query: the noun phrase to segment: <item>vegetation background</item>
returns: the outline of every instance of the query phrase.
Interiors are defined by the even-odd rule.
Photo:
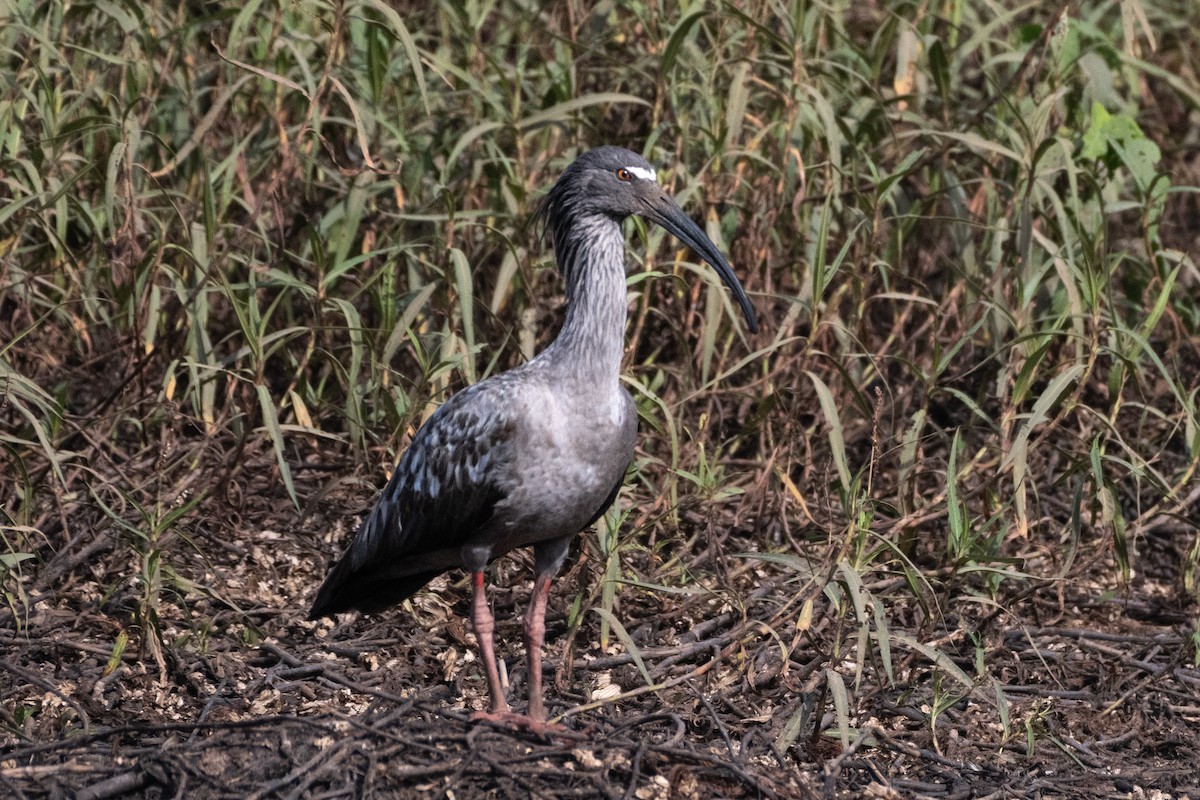
[[[0,462],[0,785],[9,796],[340,796],[435,791],[456,796],[1127,796],[1197,796],[1200,752],[1200,267],[1200,6],[1194,0],[850,2],[522,2],[0,1]],[[552,708],[586,736],[582,743],[538,743],[463,724],[485,695],[462,620],[468,588],[453,575],[400,611],[333,623],[302,620],[313,591],[420,421],[455,389],[522,362],[553,338],[564,309],[551,254],[528,222],[539,197],[576,153],[607,142],[638,149],[732,260],[765,325],[749,337],[716,281],[662,233],[632,222],[627,382],[642,415],[638,455],[617,509],[581,545],[551,601]],[[527,596],[527,563],[497,564],[501,650],[522,682],[515,611]]]

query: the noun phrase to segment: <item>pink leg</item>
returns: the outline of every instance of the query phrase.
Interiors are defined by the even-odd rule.
[[[547,725],[542,695],[542,652],[544,641],[544,618],[551,579],[549,575],[539,575],[535,580],[534,592],[525,619],[525,637],[529,674],[529,711],[527,715],[511,712],[504,696],[499,677],[492,639],[494,621],[484,598],[482,573],[474,573],[475,591],[473,605],[473,621],[492,696],[491,710],[487,712],[475,712],[471,717],[472,721],[482,721],[510,729],[524,729],[543,737],[572,734],[560,725]]]
[[[529,606],[525,617],[524,638],[527,654],[529,689],[529,703],[528,714],[534,724],[540,726],[544,725],[546,717],[543,701],[542,680],[542,653],[544,642],[545,627],[544,620],[551,579],[549,575],[537,575],[535,579],[535,583]]]
[[[501,682],[495,654],[493,638],[494,628],[494,618],[487,604],[484,581],[484,573],[480,571],[473,574],[474,589],[473,596],[473,626],[482,658],[491,696],[490,713],[494,715],[507,714],[509,709]]]

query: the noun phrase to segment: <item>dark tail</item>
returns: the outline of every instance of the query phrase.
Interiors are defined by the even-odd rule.
[[[439,569],[398,577],[392,574],[373,573],[369,570],[356,572],[352,568],[347,554],[335,566],[321,587],[307,617],[312,620],[342,612],[354,610],[370,613],[380,611],[397,604],[410,597],[445,570]]]

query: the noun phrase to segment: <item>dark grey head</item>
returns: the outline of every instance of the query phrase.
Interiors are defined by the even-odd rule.
[[[689,246],[711,265],[734,294],[744,312],[750,331],[757,331],[756,316],[743,289],[727,261],[714,244],[659,185],[654,168],[640,155],[621,147],[602,146],[583,153],[570,164],[542,202],[538,212],[553,237],[560,265],[566,267],[574,261],[574,249],[585,244],[571,235],[575,221],[591,216],[606,216],[619,223],[631,215],[637,215],[661,226]]]

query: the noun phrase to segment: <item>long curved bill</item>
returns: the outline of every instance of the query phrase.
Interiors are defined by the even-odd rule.
[[[752,333],[758,330],[756,315],[743,288],[725,257],[709,238],[675,202],[670,196],[660,190],[660,197],[646,204],[645,209],[641,216],[659,225],[691,248],[711,265],[736,298],[747,320],[747,326]]]

